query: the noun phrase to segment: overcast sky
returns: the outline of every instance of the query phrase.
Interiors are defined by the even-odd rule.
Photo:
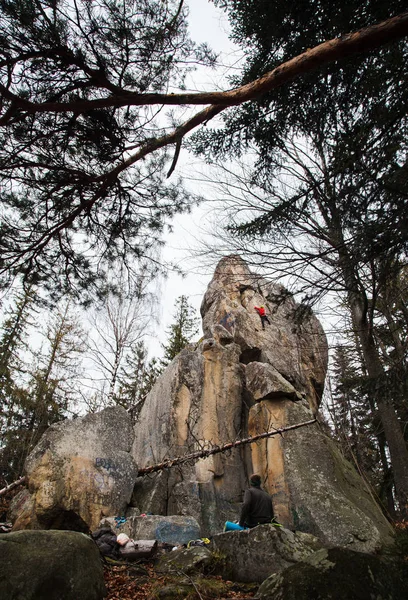
[[[212,267],[203,268],[192,255],[191,251],[196,243],[196,239],[201,237],[203,224],[208,207],[202,207],[195,210],[190,214],[177,217],[173,222],[174,232],[166,237],[166,246],[163,253],[166,260],[172,260],[188,273],[184,278],[171,273],[166,281],[161,282],[158,291],[159,300],[158,313],[159,326],[155,336],[150,337],[147,341],[152,356],[162,354],[160,343],[166,340],[165,331],[172,321],[175,300],[182,295],[187,296],[199,315],[201,301],[212,275],[216,260]],[[189,21],[191,38],[198,43],[207,42],[213,50],[219,54],[222,67],[217,69],[199,69],[192,74],[188,82],[188,89],[205,90],[227,89],[228,85],[226,78],[239,63],[239,53],[228,38],[228,22],[223,12],[207,0],[188,0],[190,15]],[[191,178],[203,167],[198,160],[182,150],[174,176],[178,174]],[[197,191],[206,195],[207,191],[195,184]]]

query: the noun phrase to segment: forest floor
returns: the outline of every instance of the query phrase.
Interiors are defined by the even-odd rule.
[[[224,581],[220,576],[197,576],[191,577],[183,573],[165,575],[156,573],[152,563],[129,564],[117,566],[105,565],[105,582],[108,593],[105,600],[157,600],[164,598],[191,600],[206,600],[217,599],[245,600],[253,598],[258,586],[251,584],[240,584],[229,581]]]

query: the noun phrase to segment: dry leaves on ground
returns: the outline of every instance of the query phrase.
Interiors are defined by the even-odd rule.
[[[133,564],[118,566],[105,565],[105,582],[107,589],[107,595],[106,600],[158,600],[160,591],[166,586],[180,584],[180,577],[169,575],[164,576],[156,573],[152,564],[137,565]],[[255,592],[237,590],[238,585],[232,582],[224,581],[219,577],[212,576],[204,578],[194,578],[184,577],[184,584],[190,582],[190,590],[179,597],[185,600],[208,600],[213,599],[250,600]]]

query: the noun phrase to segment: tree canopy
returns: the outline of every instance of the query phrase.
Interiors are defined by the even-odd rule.
[[[212,64],[214,57],[206,46],[197,46],[189,39],[183,2],[154,0],[98,0],[94,2],[83,0],[2,0],[0,36],[0,87],[1,99],[0,162],[2,221],[0,233],[1,269],[6,284],[17,274],[22,274],[27,282],[40,283],[55,292],[72,288],[84,298],[95,283],[102,281],[108,267],[117,260],[125,261],[130,268],[132,260],[149,257],[154,264],[153,254],[167,218],[188,206],[188,196],[177,183],[165,185],[163,174],[166,158],[162,152],[125,171],[125,163],[132,150],[145,144],[152,134],[159,136],[167,124],[160,107],[133,107],[126,102],[127,93],[165,92],[182,87],[186,75],[194,62]],[[115,102],[104,108],[80,109],[82,105],[106,96],[115,98]],[[46,110],[29,109],[42,105],[54,107]],[[60,111],[62,105],[69,109]]]
[[[1,269],[4,286],[20,274],[27,282],[40,283],[56,294],[72,287],[83,300],[92,286],[104,280],[107,269],[119,259],[131,266],[132,257],[156,259],[153,253],[167,218],[188,206],[188,197],[178,183],[164,183],[163,172],[167,156],[160,150],[175,143],[178,149],[182,139],[188,132],[222,112],[226,107],[256,98],[319,66],[356,53],[364,52],[408,33],[408,14],[402,15],[364,30],[323,43],[314,48],[303,47],[301,56],[292,58],[255,81],[227,92],[182,93],[183,78],[192,61],[215,62],[207,47],[197,47],[187,37],[184,1],[134,0],[125,3],[119,0],[78,1],[1,0],[0,59],[1,128],[0,171],[2,186],[2,221],[0,233]],[[210,104],[185,122],[178,121],[169,133],[157,118],[162,105]]]

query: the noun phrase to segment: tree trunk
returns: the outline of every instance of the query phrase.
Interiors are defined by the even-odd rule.
[[[408,517],[408,450],[398,418],[388,391],[386,387],[386,374],[378,354],[364,307],[364,299],[361,293],[355,293],[355,286],[350,286],[348,293],[349,302],[353,326],[360,342],[363,356],[368,376],[373,384],[373,395],[383,427],[385,437],[387,441],[394,477],[397,499],[402,517]]]

